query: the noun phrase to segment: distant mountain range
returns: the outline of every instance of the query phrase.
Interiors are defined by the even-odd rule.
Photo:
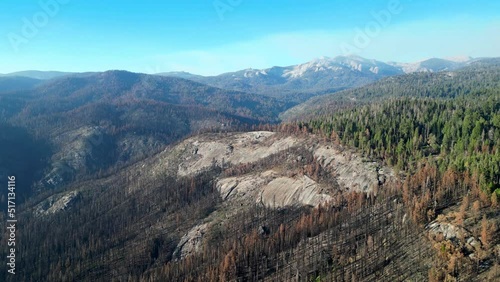
[[[6,74],[0,74],[0,77],[27,77],[35,79],[44,80],[46,80],[74,74],[74,73],[69,72],[49,71],[43,71],[30,70],[26,71],[23,71]]]
[[[334,113],[338,109],[366,103],[372,103],[393,98],[409,97],[418,98],[439,98],[443,99],[474,95],[481,96],[484,92],[493,90],[498,92],[500,85],[500,58],[491,58],[472,61],[463,64],[455,63],[450,63],[450,67],[442,71],[430,70],[431,66],[441,65],[438,59],[435,59],[420,63],[419,67],[426,70],[393,77],[387,77],[371,84],[360,87],[312,98],[288,110],[281,115],[282,120],[307,120]],[[458,65],[464,66],[459,69]],[[416,65],[411,68],[416,69]]]
[[[388,63],[399,69],[406,74],[418,72],[431,72],[450,71],[458,69],[468,65],[471,63],[482,59],[474,59],[470,57],[466,57],[462,58],[455,58],[445,59],[433,58],[419,62],[415,63],[394,63],[396,62]]]
[[[296,94],[300,93],[299,102],[312,96],[325,93],[329,93],[360,86],[365,85],[385,77],[418,72],[436,72],[459,69],[477,60],[472,58],[440,59],[435,58],[415,63],[400,63],[392,62],[386,63],[357,56],[339,56],[334,58],[324,57],[302,64],[285,67],[274,67],[266,69],[249,69],[227,73],[216,76],[203,76],[182,72],[175,72],[161,73],[157,75],[180,77],[221,88],[268,95],[278,97],[288,97],[297,98]]]
[[[415,63],[382,62],[357,56],[339,56],[334,58],[324,57],[316,59],[306,63],[285,67],[273,67],[265,69],[247,69],[214,76],[203,76],[186,72],[172,72],[160,73],[156,75],[171,77],[183,78],[211,86],[224,89],[265,95],[280,98],[284,98],[291,102],[300,103],[314,96],[335,92],[355,87],[363,86],[389,76],[399,75],[417,72],[435,72],[456,70],[480,59],[475,59],[468,57],[462,58],[442,59],[434,58]],[[82,73],[31,71],[24,71],[0,75],[0,92],[31,89],[47,80],[68,76],[90,75],[94,73]],[[20,80],[19,76],[38,80]]]

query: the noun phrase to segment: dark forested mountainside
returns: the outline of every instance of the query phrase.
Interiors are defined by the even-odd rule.
[[[19,204],[31,195],[31,185],[41,177],[40,173],[48,163],[51,151],[49,145],[46,141],[37,139],[30,135],[25,128],[16,127],[0,122],[0,178],[5,179],[10,175],[16,175],[18,178],[18,186],[17,193]],[[6,203],[7,191],[5,188],[0,194],[0,202]],[[7,205],[2,205],[1,210],[7,209]]]
[[[443,99],[464,96],[483,96],[483,91],[499,91],[500,87],[500,59],[495,58],[493,59],[486,59],[477,61],[461,69],[454,71],[446,71],[435,73],[415,73],[399,76],[388,77],[369,85],[362,87],[343,91],[328,95],[313,98],[304,103],[292,108],[281,115],[282,119],[287,120],[305,120],[328,114],[344,107],[349,107],[356,104],[371,103],[374,101],[391,98],[404,97],[439,98]]]
[[[157,101],[177,105],[201,106],[210,109],[236,115],[247,118],[259,119],[264,121],[275,120],[280,111],[284,110],[287,105],[274,99],[246,93],[224,90],[216,88],[179,78],[163,77],[132,73],[123,71],[109,71],[103,73],[93,74],[86,76],[73,76],[50,81],[31,91],[13,94],[28,100],[27,109],[23,110],[28,114],[34,115],[50,112],[60,112],[72,110],[90,103],[125,101],[133,99],[140,99]]]
[[[42,83],[42,80],[32,78],[24,77],[1,77],[0,75],[0,93],[27,90],[32,89],[41,83]]]
[[[32,148],[38,153],[29,155],[37,160],[33,162],[19,162],[25,167],[16,169],[26,171],[31,169],[32,175],[23,179],[33,181],[37,176],[39,181],[35,186],[35,190],[40,191],[48,187],[58,187],[75,179],[97,172],[105,172],[156,153],[167,145],[191,134],[208,130],[232,130],[264,122],[276,122],[278,113],[290,106],[272,98],[232,91],[228,91],[177,78],[151,76],[120,71],[112,71],[103,73],[72,76],[48,81],[31,90],[4,93],[0,95],[0,119],[3,124],[17,128],[25,132],[27,140],[36,140]],[[12,142],[11,152],[23,150],[24,142]],[[37,154],[43,154],[43,161],[46,167],[35,165],[42,161]],[[39,152],[35,149],[39,147],[38,142],[48,148]],[[10,140],[16,140],[13,132]],[[27,192],[32,183],[25,186]]]

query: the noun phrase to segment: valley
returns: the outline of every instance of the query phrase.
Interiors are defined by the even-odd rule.
[[[500,94],[498,58],[469,59],[457,62],[437,58],[413,64],[388,63],[352,56],[320,59],[300,65],[259,70],[246,70],[209,77],[180,73],[144,74],[120,71],[90,73],[28,72],[0,77],[0,178],[15,174],[19,193],[18,264],[21,271],[8,281],[496,281],[500,276],[500,221],[498,201],[500,194]],[[6,232],[0,234],[0,256],[7,256]],[[0,201],[4,207],[6,193]]]

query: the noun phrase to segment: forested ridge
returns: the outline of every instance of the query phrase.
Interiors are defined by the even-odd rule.
[[[500,182],[500,152],[498,147],[500,140],[500,96],[494,91],[489,95],[481,96],[475,99],[469,98],[450,100],[420,99],[396,99],[385,102],[339,112],[331,117],[300,124],[326,136],[341,140],[344,144],[356,147],[364,154],[369,157],[380,158],[389,165],[408,172],[413,172],[423,160],[434,164],[442,171],[453,169],[460,172],[467,171],[481,175],[481,184],[486,189],[493,190],[497,188]]]
[[[291,126],[293,131],[318,134],[336,143],[340,143],[357,148],[365,157],[378,159],[399,171],[404,181],[402,187],[397,188],[413,221],[418,224],[426,224],[435,220],[434,226],[445,223],[476,231],[480,236],[484,248],[494,253],[482,253],[479,258],[484,267],[495,265],[489,276],[482,278],[491,281],[499,278],[498,273],[499,254],[491,248],[498,243],[499,231],[498,227],[500,187],[500,99],[498,87],[473,92],[454,99],[406,98],[394,98],[359,107],[341,110],[331,115],[305,122],[299,122]],[[469,248],[455,242],[454,246],[439,236],[429,235],[429,244],[433,245],[439,255],[430,270],[427,279],[431,281],[452,281],[456,279],[475,280],[481,271],[471,269],[465,258],[469,253]]]

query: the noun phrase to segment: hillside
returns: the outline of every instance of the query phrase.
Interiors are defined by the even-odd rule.
[[[309,280],[313,279],[370,281],[389,278],[395,281],[440,279],[446,277],[477,281],[494,278],[498,239],[498,221],[498,208],[480,188],[476,178],[466,178],[467,172],[436,170],[432,163],[421,165],[407,178],[375,159],[364,157],[331,139],[307,133],[297,127],[281,125],[278,132],[260,131],[241,133],[201,134],[167,147],[159,153],[108,174],[93,174],[92,179],[76,181],[63,189],[41,194],[26,203],[20,218],[24,222],[18,238],[30,238],[31,245],[22,245],[20,250],[25,254],[20,259],[26,270],[18,274],[24,280],[101,280],[118,279],[176,281],[261,280],[270,281]],[[461,215],[455,206],[464,206],[467,201],[465,210]],[[48,259],[38,261],[35,254],[42,255]],[[462,200],[467,190],[471,191],[467,200]]]
[[[98,172],[104,173],[152,155],[171,143],[198,132],[209,131],[225,131],[243,128],[263,122],[275,122],[279,112],[288,107],[283,103],[271,98],[214,88],[183,79],[152,76],[119,71],[56,79],[49,81],[31,90],[7,93],[0,95],[0,124],[22,131],[36,144],[42,144],[47,147],[43,152],[42,165],[30,166],[29,161],[17,169],[21,171],[32,170],[32,175],[25,180],[39,178],[33,190],[39,192],[49,188],[57,188],[76,179],[81,179]],[[11,151],[24,150],[21,144],[12,143]],[[6,163],[1,165],[0,170],[14,169]],[[25,190],[30,191],[28,184]]]
[[[237,115],[242,117],[269,120],[275,119],[280,110],[286,106],[274,99],[251,94],[234,91],[229,91],[204,85],[180,78],[162,77],[139,74],[122,71],[111,71],[103,73],[93,74],[85,76],[71,77],[54,80],[41,86],[34,90],[22,95],[32,99],[45,99],[52,108],[46,110],[65,111],[93,102],[139,99],[145,99],[177,105],[203,106],[215,110]],[[33,105],[33,111],[39,111]]]
[[[293,135],[263,131],[246,133],[206,134],[190,138],[166,148],[159,153],[110,174],[94,174],[91,180],[77,181],[63,189],[41,194],[26,203],[22,215],[23,227],[20,231],[19,238],[30,236],[30,244],[21,246],[21,252],[27,254],[19,258],[25,270],[18,275],[22,280],[59,279],[64,276],[68,280],[92,279],[105,280],[110,277],[147,277],[166,268],[177,267],[192,260],[198,260],[206,247],[213,248],[215,244],[226,244],[237,235],[252,236],[258,232],[275,232],[281,223],[289,222],[293,224],[301,214],[328,202],[334,202],[340,205],[349,192],[371,193],[375,187],[381,187],[393,177],[390,169],[380,167],[377,163],[368,162],[343,147],[330,145],[313,136]],[[64,256],[57,255],[57,245],[65,249]],[[218,264],[224,256],[217,255],[213,262]],[[198,264],[201,271],[212,264]],[[48,260],[38,260],[36,254],[42,254]],[[163,277],[171,282],[181,278]],[[295,240],[290,247],[298,245],[299,241]],[[59,272],[61,262],[66,265]],[[240,229],[239,224],[245,224],[246,228]],[[193,270],[189,276],[198,272]]]
[[[405,175],[403,185],[396,188],[401,194],[404,205],[409,210],[408,215],[414,222],[423,226],[425,231],[420,229],[427,238],[427,246],[432,246],[434,253],[439,255],[428,269],[428,277],[416,280],[443,281],[497,281],[500,277],[499,267],[500,255],[499,235],[500,213],[498,198],[500,194],[500,151],[498,147],[500,127],[500,96],[497,88],[477,96],[466,96],[449,100],[408,98],[391,99],[351,109],[344,109],[306,123],[296,124],[303,130],[324,136],[334,141],[354,147],[366,157],[378,160]]]
[[[0,93],[11,92],[16,91],[29,90],[34,88],[43,82],[41,80],[27,77],[14,76],[12,77],[4,77],[0,76]]]

